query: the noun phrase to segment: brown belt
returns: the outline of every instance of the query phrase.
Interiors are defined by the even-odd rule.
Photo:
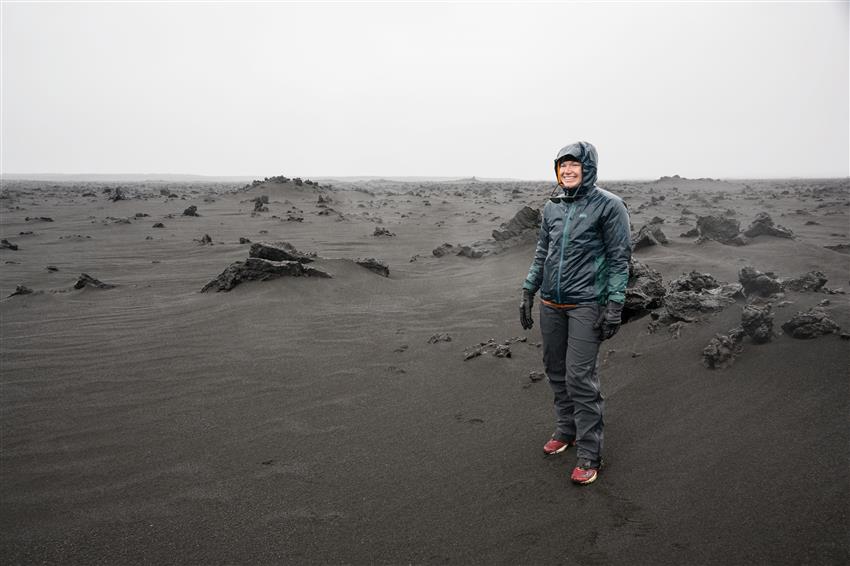
[[[564,304],[556,303],[549,301],[545,300],[541,298],[541,302],[546,305],[557,309],[572,309],[576,307],[576,304]]]

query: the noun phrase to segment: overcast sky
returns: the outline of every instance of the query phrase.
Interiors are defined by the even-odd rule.
[[[850,10],[848,2],[688,3],[294,3],[43,3],[2,2],[2,173],[188,173],[212,175],[299,176],[383,175],[550,178],[553,157],[560,147],[578,139],[593,142],[600,152],[600,179],[650,178],[675,174],[690,177],[848,176]]]

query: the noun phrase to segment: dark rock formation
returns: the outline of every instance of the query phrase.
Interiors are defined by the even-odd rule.
[[[641,227],[637,233],[632,236],[632,248],[635,250],[645,247],[670,243],[658,223],[650,223]]]
[[[32,221],[51,222],[55,221],[50,217],[46,217],[42,216],[43,217],[27,217],[26,216],[25,221],[29,222]]]
[[[165,228],[164,224],[160,222],[158,222],[152,225],[153,228]]]
[[[7,249],[15,251],[19,250],[18,245],[17,245],[10,242],[6,239],[2,239],[1,241],[0,239],[0,249]]]
[[[264,243],[253,243],[250,248],[249,253],[249,257],[263,259],[271,261],[295,261],[303,263],[310,263],[313,261],[312,257],[297,250],[294,246],[287,242],[280,242],[273,245]]]
[[[716,334],[715,336],[703,350],[703,364],[710,369],[721,369],[732,365],[736,356],[742,351],[742,341],[745,334],[743,328],[736,328],[731,330],[726,334]]]
[[[717,288],[721,285],[713,276],[707,273],[701,273],[693,271],[688,274],[683,275],[671,282],[669,286],[671,292],[690,291],[699,292],[704,290]]]
[[[507,222],[500,225],[500,229],[493,229],[492,236],[494,240],[500,242],[523,236],[526,231],[532,231],[534,236],[537,236],[541,221],[541,215],[539,210],[525,206]]]
[[[744,305],[742,312],[742,320],[741,324],[744,331],[751,338],[754,343],[759,344],[765,343],[770,341],[772,337],[774,315],[770,304],[760,306],[753,304]]]
[[[199,240],[198,241],[200,245],[212,245],[213,243],[211,238],[208,234],[204,234],[204,236]]]
[[[792,231],[779,225],[775,225],[771,217],[765,212],[759,212],[753,221],[744,233],[745,237],[753,238],[761,235],[765,235],[786,238],[794,238]]]
[[[250,257],[243,262],[238,261],[231,264],[219,275],[202,288],[200,292],[206,292],[211,290],[220,291],[229,291],[239,284],[246,281],[264,281],[285,276],[305,276],[331,278],[330,274],[315,268],[308,267],[298,261],[271,261],[264,259]]]
[[[827,277],[820,271],[810,271],[798,277],[784,281],[784,288],[799,292],[814,291],[820,291],[828,281]]]
[[[782,286],[776,275],[772,272],[767,272],[763,273],[750,266],[744,266],[739,273],[739,281],[743,287],[744,294],[748,296],[754,295],[764,297],[781,292]]]
[[[449,243],[445,243],[432,250],[432,254],[437,257],[441,257],[445,255],[450,254],[456,253],[456,247]]]
[[[85,273],[82,273],[74,285],[74,289],[81,289],[85,287],[91,287],[101,289],[109,289],[115,287],[115,285],[104,283],[101,281],[92,277]]]
[[[248,244],[252,243],[251,240],[245,237],[240,237],[239,240],[239,244]]]
[[[679,291],[667,294],[664,299],[664,305],[669,320],[678,320],[688,322],[693,322],[699,319],[700,314],[719,311],[734,303],[734,299],[722,295],[708,292]]]
[[[372,235],[378,237],[391,237],[396,236],[396,234],[383,227],[377,226],[374,231]]]
[[[384,277],[389,277],[389,269],[386,263],[375,258],[369,257],[371,258],[359,258],[355,260],[356,263]]]
[[[437,333],[429,337],[427,341],[430,345],[438,342],[450,342],[452,339],[450,335],[446,333]]]
[[[112,192],[111,190],[110,200],[114,202],[122,200],[127,200],[127,199],[120,187],[116,187]]]
[[[457,253],[457,255],[476,259],[480,258],[489,253],[489,250],[484,249],[477,247],[476,248],[474,243],[472,246],[468,245],[462,245]]]
[[[511,357],[511,353],[510,344],[518,342],[527,342],[527,337],[516,337],[505,340],[503,343],[498,343],[492,338],[486,342],[482,342],[465,350],[464,353],[464,361],[474,358],[486,353],[490,353],[496,357],[507,358]]]
[[[187,216],[191,216],[195,217],[200,216],[197,212],[197,206],[193,205],[192,205],[188,207],[183,211],[182,215]]]
[[[745,239],[740,235],[740,225],[738,220],[714,215],[700,216],[697,219],[697,229],[699,233],[698,243],[710,240],[714,240],[724,244],[733,245],[742,245],[746,243]]]
[[[253,213],[268,212],[269,210],[268,206],[265,205],[268,203],[268,197],[264,195],[265,196],[259,196],[253,199],[254,205]]]
[[[829,316],[825,310],[819,307],[814,307],[806,311],[797,313],[789,320],[782,324],[782,330],[794,338],[803,339],[811,339],[821,335],[836,333],[840,330],[839,325],[832,319]]]
[[[699,236],[699,229],[695,227],[687,231],[680,234],[680,237],[689,238],[695,238]]]
[[[666,292],[663,283],[661,273],[643,264],[633,257],[629,264],[629,279],[625,293],[625,300],[623,314],[623,320],[625,321],[662,306]]]
[[[9,297],[19,295],[32,294],[34,291],[30,288],[23,285],[17,285],[15,291],[10,294]]]

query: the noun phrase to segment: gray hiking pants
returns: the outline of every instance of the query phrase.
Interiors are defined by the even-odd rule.
[[[575,439],[578,459],[586,458],[598,464],[603,448],[603,421],[604,399],[601,393],[597,370],[597,356],[600,344],[599,331],[592,329],[602,307],[597,304],[581,304],[572,309],[559,309],[540,303],[540,324],[543,341],[543,360],[548,380],[554,394],[554,403],[557,427],[553,438],[566,442]]]

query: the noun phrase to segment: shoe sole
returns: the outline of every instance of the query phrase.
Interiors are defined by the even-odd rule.
[[[557,450],[553,451],[547,451],[545,450],[543,451],[545,455],[552,455],[559,454],[565,451],[569,448],[569,445],[566,445],[561,448]]]

